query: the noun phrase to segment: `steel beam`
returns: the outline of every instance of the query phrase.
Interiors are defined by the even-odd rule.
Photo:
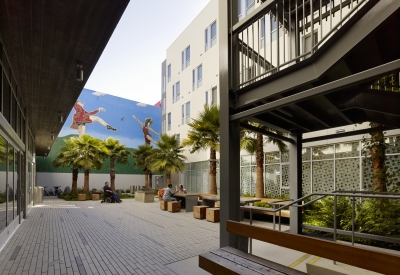
[[[400,61],[399,59],[380,66],[343,78],[296,94],[291,96],[290,96],[244,111],[230,116],[230,121],[239,120],[251,116],[253,116],[287,106],[291,104],[301,102],[311,98],[323,95],[337,91],[364,83],[375,79],[382,75],[386,74],[399,69],[400,67]]]
[[[277,134],[251,125],[246,123],[240,123],[240,127],[244,129],[246,129],[250,131],[259,133],[263,135],[277,139],[288,142],[289,143],[293,143],[294,145],[295,141],[293,139],[283,136]]]

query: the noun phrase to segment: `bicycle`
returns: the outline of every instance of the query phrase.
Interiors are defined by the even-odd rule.
[[[43,188],[43,195],[46,196],[50,196],[50,194],[48,190],[46,190],[47,186],[46,186],[44,187]]]
[[[55,196],[63,195],[63,191],[61,190],[61,186],[54,186],[55,192],[54,190]]]

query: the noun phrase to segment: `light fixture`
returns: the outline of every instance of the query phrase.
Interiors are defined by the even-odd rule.
[[[61,123],[65,122],[64,121],[63,113],[61,112],[59,112],[58,121]]]
[[[49,150],[52,148],[49,146],[46,148]]]
[[[80,82],[84,81],[83,80],[83,65],[79,64],[77,64],[76,75],[76,80]]]
[[[54,133],[51,133],[51,140],[54,140],[55,138]]]

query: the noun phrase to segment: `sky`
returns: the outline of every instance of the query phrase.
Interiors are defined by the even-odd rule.
[[[86,84],[85,88],[112,95],[128,99],[153,105],[161,99],[161,64],[166,58],[166,50],[211,0],[155,0],[147,1],[131,0],[128,5],[115,30]]]

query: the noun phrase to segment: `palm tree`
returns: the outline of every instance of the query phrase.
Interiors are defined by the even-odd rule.
[[[217,194],[216,175],[216,152],[220,150],[220,111],[218,105],[212,105],[210,106],[204,105],[204,110],[199,113],[198,117],[192,120],[192,122],[188,123],[189,127],[191,128],[188,133],[188,138],[182,141],[182,146],[191,147],[190,153],[198,152],[202,150],[210,149],[210,194]]]
[[[166,172],[166,183],[168,186],[171,182],[171,173],[182,172],[184,169],[184,162],[187,158],[182,154],[183,150],[183,147],[179,145],[179,141],[175,135],[170,136],[166,134],[160,134],[160,140],[154,143],[159,147],[154,149],[150,158],[149,165],[149,169],[153,171]]]
[[[115,189],[115,162],[123,164],[127,164],[128,162],[128,157],[129,153],[126,149],[126,147],[124,144],[120,144],[118,139],[117,140],[110,137],[104,141],[104,146],[107,148],[108,152],[108,158],[110,158],[110,180],[111,186],[110,186],[114,191]]]
[[[146,189],[149,185],[149,170],[150,172],[149,166],[150,156],[152,155],[153,151],[153,147],[147,144],[145,144],[143,145],[138,146],[138,149],[134,149],[132,153],[133,156],[135,160],[134,161],[134,165],[137,167],[141,168],[145,173],[145,183]]]
[[[240,145],[241,149],[245,149],[248,153],[252,154],[256,154],[256,197],[260,198],[264,197],[264,143],[271,143],[277,145],[281,153],[286,152],[287,148],[286,144],[281,140],[272,137],[268,137],[264,139],[263,135],[259,133],[255,133],[247,130],[241,130],[241,138]],[[250,124],[250,125],[261,129],[267,131],[275,133],[282,136],[284,135],[283,133],[278,131],[256,123],[247,121],[246,123]]]
[[[78,138],[76,138],[76,142],[78,146],[79,155],[76,161],[77,164],[84,168],[84,188],[83,192],[87,195],[89,194],[89,173],[92,168],[97,170],[102,167],[104,158],[108,155],[108,151],[101,140],[97,139],[86,134]]]
[[[64,139],[65,146],[60,147],[60,151],[61,151],[53,161],[52,164],[56,167],[61,167],[59,166],[67,167],[72,166],[72,181],[71,192],[76,194],[77,190],[78,169],[81,168],[76,162],[80,154],[79,150],[78,149],[77,139],[75,137],[71,137],[69,140]]]

